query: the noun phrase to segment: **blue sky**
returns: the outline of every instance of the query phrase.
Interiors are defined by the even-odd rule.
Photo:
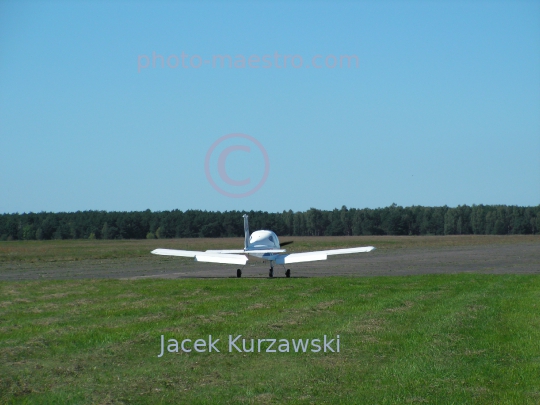
[[[0,6],[0,212],[173,209],[297,211],[340,207],[375,208],[389,205],[540,204],[540,2],[480,2],[230,2],[55,2],[1,1]],[[270,159],[267,179],[257,191],[241,199],[220,194],[206,178],[205,161],[209,148],[220,138],[237,132],[257,139]],[[233,194],[245,194],[261,181],[265,169],[263,153],[247,138],[230,138],[218,145],[208,160],[210,174],[220,189]],[[302,57],[302,67],[277,67],[212,67],[214,55],[231,55],[232,60],[270,54],[272,62],[277,51],[279,66],[283,65],[283,55]],[[225,183],[218,169],[219,155],[234,145],[251,149],[232,151],[225,159],[225,173],[230,179],[251,181],[242,187]],[[359,66],[329,68],[340,55],[356,55]],[[184,52],[186,67],[169,68]],[[163,56],[164,68],[158,56],[153,68],[152,53]],[[137,67],[146,54],[149,67]]]

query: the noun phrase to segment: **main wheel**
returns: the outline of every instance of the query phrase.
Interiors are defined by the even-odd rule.
[[[291,273],[290,269],[287,269],[285,273],[286,277],[289,278],[290,278]]]
[[[242,274],[242,273],[241,269],[237,269],[237,278],[241,278]]]
[[[269,277],[272,278],[273,278],[273,269],[272,267],[269,271]]]

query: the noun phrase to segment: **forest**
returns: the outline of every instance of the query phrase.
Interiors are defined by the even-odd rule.
[[[285,211],[278,213],[255,211],[248,212],[251,230],[270,229],[280,236],[409,235],[510,234],[538,234],[540,227],[540,206],[528,207],[497,205],[481,205],[450,207],[427,207],[419,206],[403,207],[393,204],[387,207],[372,209],[366,208],[360,209],[343,207],[329,211],[312,208],[304,212]],[[52,213],[48,212],[0,214],[0,241],[21,240],[84,239],[123,239],[209,237],[224,237],[243,236],[243,212],[237,211],[218,212],[195,210],[150,211],[150,210],[135,212],[84,211]]]

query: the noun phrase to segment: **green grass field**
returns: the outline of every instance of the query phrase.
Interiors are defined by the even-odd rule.
[[[524,275],[462,275],[357,278],[168,280],[102,280],[1,282],[0,290],[0,403],[55,404],[256,403],[356,403],[375,404],[418,403],[441,404],[540,404],[540,277]],[[226,343],[221,344],[222,353],[166,353],[158,359],[161,334],[168,339],[207,338],[209,334],[225,343],[229,334],[250,338],[305,339],[340,335],[340,353],[228,353]]]
[[[48,262],[104,259],[141,258],[148,258],[151,250],[159,247],[163,248],[193,250],[222,249],[241,249],[243,245],[243,238],[182,238],[184,239],[136,240],[63,240],[31,241],[0,241],[0,264],[11,262]],[[281,242],[293,240],[293,244],[286,246],[287,252],[298,252],[372,245],[382,250],[390,250],[406,248],[433,248],[459,246],[470,246],[525,243],[530,242],[538,243],[539,235],[506,235],[502,236],[488,235],[457,235],[455,236],[355,236],[333,237],[280,237]]]

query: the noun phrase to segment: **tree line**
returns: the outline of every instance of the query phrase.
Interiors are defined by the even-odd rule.
[[[284,211],[280,213],[253,211],[248,212],[251,230],[269,229],[281,236],[399,235],[520,234],[538,234],[540,229],[540,206],[528,207],[497,205],[481,205],[450,207],[426,207],[420,206],[402,207],[395,204],[388,207],[372,209],[359,209],[343,207],[329,211],[312,208],[304,212]],[[203,237],[224,237],[243,236],[243,212],[237,211],[218,212],[195,210],[182,211],[178,210],[154,212],[148,210],[139,212],[82,211],[56,213],[44,212],[38,213],[0,214],[0,240],[101,239],[137,239]]]

